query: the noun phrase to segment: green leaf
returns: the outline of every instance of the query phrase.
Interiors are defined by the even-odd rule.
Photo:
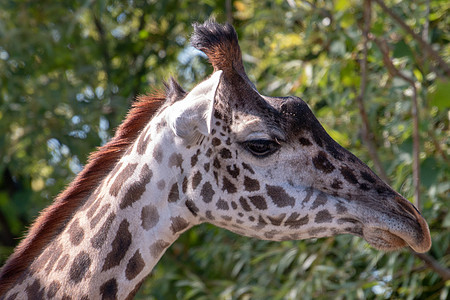
[[[396,58],[399,58],[407,56],[408,57],[412,57],[412,52],[410,48],[405,42],[403,39],[401,40],[395,44],[393,52],[393,56]]]
[[[450,81],[438,80],[437,79],[436,88],[433,92],[429,94],[429,98],[430,104],[437,107],[442,110],[450,107]]]

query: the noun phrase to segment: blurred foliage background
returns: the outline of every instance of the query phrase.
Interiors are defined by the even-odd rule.
[[[206,0],[126,1],[92,0],[48,1],[5,0],[0,2],[0,265],[4,262],[35,217],[80,171],[89,153],[107,141],[123,118],[135,97],[161,87],[164,80],[173,75],[187,90],[213,71],[203,55],[188,45],[193,22],[202,22],[214,14],[219,22],[231,21],[238,32],[247,71],[261,93],[269,95],[298,95],[306,101],[332,137],[371,166],[397,190],[410,200],[417,202],[414,191],[418,187],[419,205],[430,226],[433,242],[432,248],[425,258],[417,256],[407,249],[392,253],[377,252],[359,238],[346,235],[325,239],[277,243],[245,238],[209,225],[203,225],[186,232],[167,252],[136,297],[142,299],[449,299],[450,233],[449,195],[450,191],[449,141],[450,74],[448,63],[450,59],[450,3],[446,0],[371,0],[259,0]],[[414,160],[420,165],[420,176],[413,179]]]

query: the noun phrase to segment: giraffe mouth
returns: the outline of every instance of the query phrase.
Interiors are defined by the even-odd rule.
[[[395,217],[382,217],[380,222],[365,224],[362,229],[362,237],[375,248],[385,251],[393,251],[401,248],[407,246],[411,247],[415,251],[421,253],[427,252],[431,246],[431,239],[429,229],[427,223],[417,210],[409,203],[408,204],[404,211],[405,213],[401,215],[395,215]]]
[[[375,228],[367,228],[363,230],[363,238],[371,245],[376,248],[380,250],[387,251],[392,251],[397,250],[404,247],[408,245],[408,243],[400,237],[386,230]]]

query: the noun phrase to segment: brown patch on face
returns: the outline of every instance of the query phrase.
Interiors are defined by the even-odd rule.
[[[299,140],[300,144],[304,146],[311,146],[312,144],[310,140],[306,138],[302,137],[300,137]]]
[[[238,206],[237,205],[235,201],[231,201],[231,205],[234,210],[236,210]]]
[[[345,180],[349,182],[349,183],[356,184],[358,183],[358,181],[351,168],[350,168],[346,166],[342,166],[340,169],[341,174],[343,175]]]
[[[221,140],[219,138],[215,137],[212,139],[212,142],[213,146],[217,146],[216,147],[220,145],[221,144]]]
[[[215,218],[212,214],[211,211],[207,210],[205,213],[207,219],[211,220],[215,220]]]
[[[169,158],[169,163],[168,165],[170,168],[176,166],[174,167],[178,167],[182,170],[182,174],[183,172],[182,166],[183,160],[182,155],[178,153],[173,153]]]
[[[219,199],[216,205],[217,208],[221,210],[229,210],[229,206],[227,202],[222,199]]]
[[[232,217],[230,216],[226,216],[222,215],[221,218],[226,221],[228,221],[228,222],[232,220]]]
[[[191,199],[187,199],[185,202],[185,204],[189,211],[195,216],[197,216],[197,215],[199,211],[198,207],[195,204]]]
[[[32,284],[27,286],[26,289],[26,291],[28,299],[44,299],[44,293],[45,287],[41,288],[40,282],[37,278]]]
[[[368,182],[371,183],[375,183],[376,180],[370,173],[363,171],[361,173],[362,178]]]
[[[151,253],[152,257],[157,258],[161,255],[166,248],[170,246],[170,243],[167,242],[161,239],[153,243],[150,247],[150,255]]]
[[[268,232],[266,232],[264,233],[264,237],[268,239],[273,239],[275,235],[280,234],[281,232],[277,230],[272,230]]]
[[[266,210],[267,208],[267,204],[265,198],[262,196],[259,195],[255,196],[249,196],[250,201],[257,209],[262,210]]]
[[[109,193],[116,198],[122,186],[129,177],[131,177],[135,170],[138,164],[134,163],[135,164],[129,164],[118,174],[113,183],[111,187]]]
[[[324,193],[320,192],[317,196],[315,201],[314,201],[312,206],[311,209],[314,209],[320,206],[322,206],[326,204],[328,200],[327,197],[328,196]]]
[[[54,297],[60,288],[61,287],[61,283],[59,281],[55,280],[51,282],[48,288],[47,295],[48,298],[50,299]]]
[[[260,185],[258,180],[250,178],[251,177],[244,176],[244,186],[246,191],[250,191],[250,192],[254,191],[258,191],[260,189]]]
[[[342,181],[339,181],[341,180],[335,178],[333,181],[332,185],[330,186],[334,189],[341,189],[342,187]]]
[[[189,223],[184,219],[181,217],[177,216],[171,218],[171,225],[170,227],[173,233],[174,234],[175,234],[183,230],[189,226]]]
[[[259,215],[258,220],[258,224],[257,222],[256,229],[258,230],[263,229],[267,224],[267,222],[263,219],[261,215]]]
[[[308,231],[308,233],[311,237],[315,237],[321,233],[328,231],[326,227],[320,227],[318,228],[314,228]]]
[[[159,221],[159,215],[157,210],[155,206],[150,204],[151,205],[144,206],[141,211],[141,226],[146,230],[148,230],[154,227]]]
[[[220,169],[221,167],[221,166],[220,162],[217,157],[215,157],[213,163],[213,167],[217,169]]]
[[[219,184],[218,180],[219,181],[218,177],[218,173],[215,171],[213,171],[213,173],[215,180],[217,186]]]
[[[111,213],[98,231],[91,239],[91,244],[94,248],[98,249],[102,247],[106,239],[107,235],[108,232],[112,223],[116,216],[114,213]]]
[[[191,158],[191,167],[193,167],[197,164],[198,160],[198,156],[200,153],[200,149],[198,149],[196,153],[197,154],[194,154]]]
[[[252,210],[250,206],[244,197],[240,197],[239,202],[244,210],[246,211],[250,211]]]
[[[360,183],[359,186],[360,189],[366,191],[370,190],[370,188],[367,184],[363,183]]]
[[[313,188],[307,188],[306,190],[307,194],[303,200],[302,199],[302,204],[304,205],[309,202],[310,199],[313,194],[313,190],[314,192]]]
[[[307,214],[305,217],[301,218],[299,218],[300,216],[301,215],[295,212],[289,216],[285,222],[285,226],[289,226],[292,229],[297,229],[304,225],[308,224],[309,220],[309,216]]]
[[[72,297],[66,294],[65,293],[61,299],[62,300],[72,300]]]
[[[145,265],[145,263],[139,251],[138,249],[130,259],[126,267],[125,274],[127,279],[130,280],[134,279],[143,269]]]
[[[140,177],[139,181],[132,183],[129,187],[120,204],[120,208],[123,209],[129,206],[132,206],[133,203],[139,200],[145,191],[146,190],[146,186],[150,181],[153,175],[152,171],[146,163],[141,170]]]
[[[226,168],[228,173],[234,178],[237,178],[238,177],[240,173],[240,169],[234,164],[232,166],[228,165]]]
[[[202,179],[202,175],[198,170],[194,175],[192,181],[192,187],[194,191],[200,183]]]
[[[326,146],[326,150],[336,159],[342,161],[344,158],[344,154],[338,149],[340,148],[336,143],[332,143],[328,142]]]
[[[102,272],[110,269],[116,266],[118,266],[124,257],[132,242],[132,236],[129,230],[129,223],[127,220],[123,220],[120,224],[118,230],[114,239],[112,243],[112,247],[111,251],[107,255],[105,261],[102,268]]]
[[[389,191],[389,190],[386,186],[382,185],[378,185],[376,188],[377,193],[379,194],[383,194]]]
[[[182,188],[182,192],[185,193],[186,193],[188,184],[188,180],[187,177],[184,177],[183,179]]]
[[[223,177],[223,184],[222,191],[226,191],[230,194],[236,193],[237,189],[235,185],[226,177]]]
[[[328,210],[320,210],[316,215],[314,222],[317,223],[330,223],[333,219],[331,215]]]
[[[207,203],[211,202],[212,200],[212,198],[215,193],[213,189],[212,190],[212,186],[209,182],[205,182],[202,187],[202,189],[200,195],[201,195],[204,202]]]
[[[246,163],[242,163],[243,168],[247,170],[252,174],[255,174],[254,170],[247,164]]]
[[[335,206],[336,208],[336,212],[339,214],[345,214],[347,212],[347,208],[345,206],[338,202],[338,204],[337,202]]]
[[[78,284],[83,279],[91,264],[91,260],[87,252],[83,251],[81,251],[74,259],[72,264],[69,270],[69,278],[73,283]]]
[[[210,168],[210,163],[205,163],[204,166],[204,170],[207,172],[209,172]]]
[[[232,158],[232,154],[231,151],[226,148],[222,148],[219,152],[219,153],[221,157],[221,158],[226,159]]]
[[[276,226],[280,226],[282,222],[286,216],[286,214],[284,213],[276,217],[274,217],[268,216],[268,218],[272,225]]]
[[[315,167],[325,173],[331,173],[335,168],[333,164],[328,160],[327,155],[325,152],[321,151],[319,151],[318,155],[313,158],[312,160]]]
[[[179,193],[178,184],[176,183],[174,183],[171,188],[169,192],[168,198],[168,202],[171,203],[177,202],[179,199]]]
[[[106,214],[107,210],[110,208],[111,204],[107,203],[105,204],[104,204],[98,213],[91,219],[90,224],[90,229],[94,229],[94,228],[98,223],[102,217]]]
[[[313,141],[314,140],[316,144],[320,147],[323,147],[323,142],[319,134],[319,133],[314,130],[312,132]]]
[[[278,186],[276,186],[266,185],[267,194],[270,196],[276,206],[279,207],[294,206],[295,202],[295,198],[292,197],[288,194],[286,192],[282,187]]]
[[[115,278],[112,278],[104,283],[104,284],[100,286],[100,293],[102,296],[102,300],[116,300],[117,298],[118,286],[117,282]]]

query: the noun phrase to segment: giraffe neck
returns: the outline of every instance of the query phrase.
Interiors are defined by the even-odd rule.
[[[6,296],[13,295],[17,291],[17,299],[26,299],[26,296],[41,295],[45,298],[70,296],[78,298],[85,296],[92,299],[113,296],[119,299],[123,299],[136,292],[140,284],[151,271],[166,250],[182,233],[199,222],[196,217],[183,203],[187,202],[183,185],[187,166],[183,162],[181,154],[177,153],[174,144],[173,136],[164,126],[165,120],[162,116],[153,120],[142,132],[140,136],[79,210],[73,216],[62,233],[57,236],[42,252]]]

